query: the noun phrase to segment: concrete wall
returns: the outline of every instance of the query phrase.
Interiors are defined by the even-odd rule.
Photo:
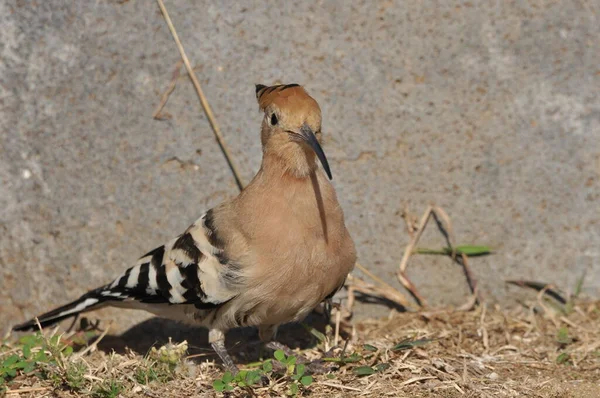
[[[459,243],[489,244],[498,250],[492,257],[473,259],[472,267],[488,300],[506,302],[521,292],[502,283],[505,279],[522,278],[553,282],[568,290],[585,270],[587,294],[600,294],[600,7],[597,1],[549,2],[407,2],[334,1],[285,3],[165,1],[245,180],[249,180],[260,164],[259,115],[254,97],[254,83],[296,82],[305,85],[323,107],[326,147],[340,199],[363,264],[396,286],[395,271],[409,237],[400,214],[405,207],[418,216],[431,201],[443,207],[452,218]],[[179,55],[155,1],[21,1],[0,1],[0,329],[71,299],[110,280],[142,254],[179,233],[208,208],[236,194],[237,190],[188,79],[182,76],[165,109],[173,119],[156,122],[151,116],[170,80]],[[462,304],[468,292],[460,268],[444,258],[422,256],[413,258],[408,273],[431,304]],[[148,316],[141,313],[110,310],[99,314],[125,328]],[[444,242],[432,225],[419,246],[440,247]],[[369,315],[386,313],[382,307],[369,307]]]

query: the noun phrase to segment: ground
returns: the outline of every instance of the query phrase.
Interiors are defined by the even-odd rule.
[[[327,356],[336,359],[338,368],[325,375],[315,375],[309,386],[299,388],[299,396],[324,397],[336,396],[401,397],[600,397],[600,302],[580,302],[559,308],[550,302],[538,300],[509,311],[483,305],[466,312],[453,309],[427,309],[412,313],[400,313],[392,310],[387,318],[362,321],[355,324],[347,320],[341,320],[336,345],[335,320],[319,339],[297,325],[284,328],[279,338],[310,360]],[[63,357],[65,367],[48,365],[51,370],[24,375],[20,373],[8,385],[8,397],[74,397],[91,395],[96,397],[137,396],[163,397],[202,396],[224,396],[215,390],[214,381],[223,377],[220,363],[206,346],[177,342],[150,351],[144,356],[126,348],[128,336],[104,336],[104,343],[92,344],[83,355],[67,352]],[[242,369],[261,365],[257,362],[260,349],[253,331],[228,336],[230,349]],[[268,384],[235,389],[226,396],[285,396],[294,382],[289,376],[263,371],[268,377]],[[1,358],[4,362],[8,356],[23,351],[18,343],[6,344]],[[63,335],[64,342],[73,342],[82,332]],[[81,378],[70,367],[80,363]],[[122,353],[113,352],[111,346]],[[143,340],[143,331],[138,337]]]

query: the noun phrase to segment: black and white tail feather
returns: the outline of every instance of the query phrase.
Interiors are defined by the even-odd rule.
[[[42,328],[46,327],[78,314],[109,306],[147,310],[154,313],[175,312],[169,309],[173,305],[191,308],[188,312],[209,311],[219,307],[236,296],[235,287],[239,281],[239,277],[222,250],[222,244],[215,230],[212,211],[208,211],[181,235],[167,244],[159,247],[140,258],[135,266],[131,267],[111,283],[90,291],[74,301],[37,317]],[[34,330],[38,328],[36,318],[13,327],[15,331]]]

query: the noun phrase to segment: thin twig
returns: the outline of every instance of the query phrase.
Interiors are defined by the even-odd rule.
[[[410,280],[407,275],[406,272],[408,261],[413,252],[415,247],[421,236],[425,228],[430,217],[434,210],[433,206],[429,205],[420,220],[418,228],[414,234],[412,234],[410,242],[406,247],[397,272],[397,277],[401,284],[409,291],[420,307],[424,307],[428,305],[422,295],[421,296],[416,287]]]
[[[48,390],[51,388],[49,387],[23,387],[25,388],[21,388],[13,390],[7,390],[4,392],[8,395],[13,394],[17,394],[35,392]]]
[[[389,289],[384,286],[374,286],[353,275],[348,275],[348,281],[351,285],[353,291],[369,295],[382,297],[392,302],[396,303],[409,310],[415,310],[414,305],[407,300],[405,296],[400,293],[395,289]]]
[[[420,377],[414,377],[407,380],[403,382],[398,384],[400,386],[404,386],[420,381],[421,381],[438,378],[434,376],[422,376]]]
[[[91,344],[82,351],[76,354],[80,358],[90,351],[96,348],[99,342],[105,337],[109,330],[112,324],[112,322],[110,322],[100,336]]]
[[[405,249],[402,259],[400,263],[399,268],[401,272],[405,272],[409,259],[416,244],[420,238],[430,217],[433,208],[430,204],[427,208],[422,217],[417,230],[413,237],[408,244]]]
[[[378,283],[388,292],[388,296],[390,295],[394,297],[394,301],[406,308],[413,308],[409,300],[397,289],[393,287],[374,274],[358,262],[354,265],[365,274]]]
[[[341,308],[337,308],[339,309],[336,309],[335,330],[334,341],[334,347],[337,347],[339,340],[339,335],[341,319]]]
[[[454,248],[455,244],[455,240],[454,235],[452,224],[450,218],[443,208],[437,206],[433,206],[433,214],[435,218],[439,228],[445,237],[447,241],[448,246],[452,247],[452,258],[454,259],[456,255],[455,249]],[[445,226],[440,223],[440,219],[445,222]]]
[[[360,392],[363,390],[357,388],[346,386],[339,384],[331,383],[323,381],[322,382],[318,382],[317,385],[321,385],[330,387],[348,390]]]
[[[426,301],[422,295],[418,291],[416,287],[404,272],[399,271],[397,276],[402,285],[409,291],[420,307],[427,307],[428,305]]]
[[[157,0],[159,6],[177,46],[184,63],[189,76],[195,88],[203,109],[208,119],[215,136],[220,147],[234,176],[237,185],[240,191],[244,188],[244,184],[241,178],[241,175],[233,161],[231,154],[225,142],[211,108],[203,92],[200,84],[195,74],[183,47],[165,6],[162,0]]]
[[[471,292],[476,298],[478,304],[482,302],[480,291],[479,292],[477,281],[472,272],[469,265],[468,260],[468,256],[463,253],[460,253],[461,257],[460,257],[462,261],[458,261],[462,266]]]

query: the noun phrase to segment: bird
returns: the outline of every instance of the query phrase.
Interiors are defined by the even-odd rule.
[[[210,345],[228,370],[236,374],[238,370],[225,346],[225,333],[232,328],[252,326],[258,328],[259,339],[265,344],[275,342],[278,325],[303,320],[316,306],[332,297],[344,284],[356,261],[356,249],[345,223],[344,214],[331,181],[332,175],[327,158],[322,148],[322,114],[318,103],[300,84],[255,85],[256,100],[263,115],[260,132],[262,160],[259,170],[249,184],[235,197],[208,210],[181,234],[167,243],[145,254],[133,265],[111,282],[86,293],[76,300],[14,327],[15,332],[46,327],[78,314],[109,306],[145,310],[161,317],[208,328]]]

